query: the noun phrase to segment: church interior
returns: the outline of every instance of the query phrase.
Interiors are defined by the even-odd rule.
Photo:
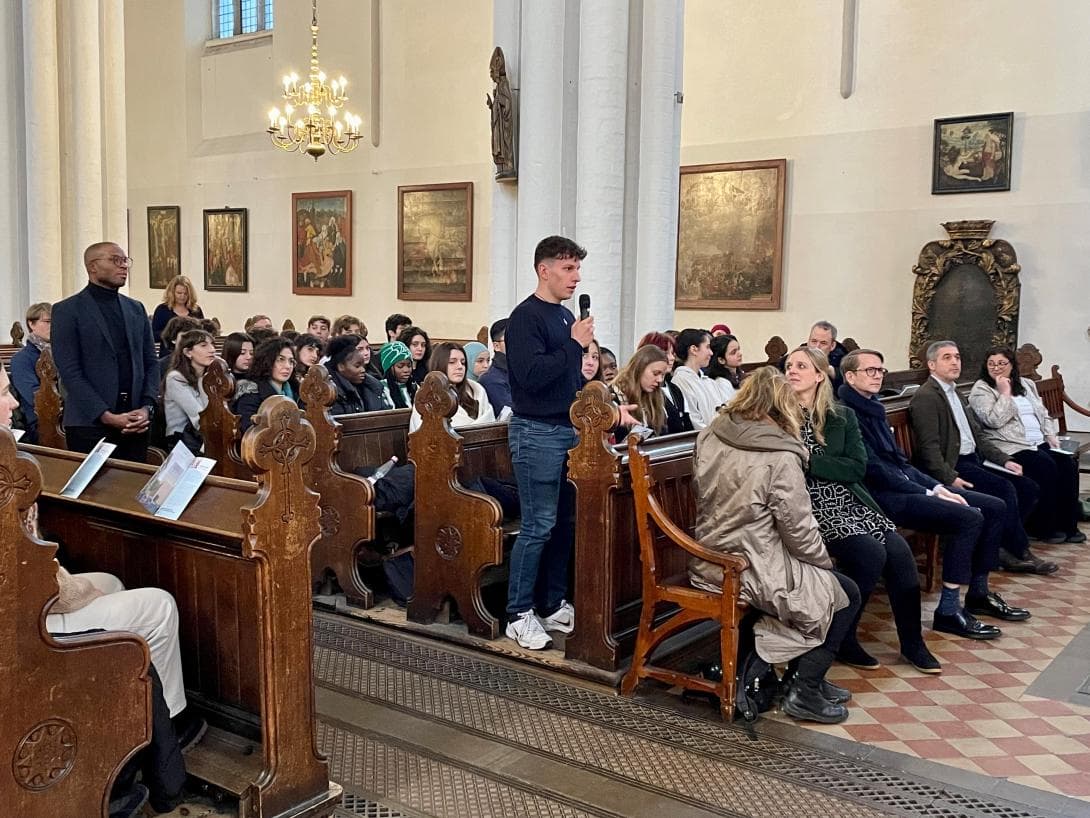
[[[0,229],[8,236],[9,262],[1,270],[4,387],[10,378],[14,414],[0,431],[0,731],[10,762],[0,784],[1,814],[21,817],[237,816],[237,818],[538,816],[1090,816],[1090,7],[1081,0],[13,0],[0,6]],[[786,712],[788,681],[747,719],[747,658],[762,653],[744,575],[720,567],[715,594],[693,580],[705,493],[697,490],[701,447],[729,398],[680,434],[605,374],[606,351],[625,364],[656,342],[692,368],[688,350],[731,348],[729,396],[815,346],[815,333],[828,331],[830,347],[815,358],[819,395],[881,373],[869,401],[884,408],[876,426],[926,473],[924,391],[938,383],[955,440],[949,453],[1032,483],[1000,436],[999,464],[971,412],[981,391],[998,398],[1071,492],[999,525],[999,566],[952,582],[951,533],[892,520],[908,545],[925,652],[942,672],[906,658],[903,628],[890,613],[899,593],[889,572],[865,593],[856,626],[863,663],[833,660],[822,682],[845,691],[847,718],[821,723]],[[476,356],[501,356],[529,296],[545,287],[539,256],[543,238],[565,237],[587,251],[558,307],[581,348],[596,356],[560,424],[573,440],[549,503],[572,496],[565,604],[574,603],[575,630],[550,632],[545,650],[512,637],[515,555],[530,535],[517,426],[529,403],[479,414],[492,397],[478,382]],[[172,597],[175,659],[200,736],[185,744],[154,637],[121,633],[52,608],[64,576],[110,572],[125,588],[159,588]],[[960,584],[1026,616],[1010,614],[992,637],[932,629]],[[175,797],[155,801],[159,710],[170,706],[186,783]],[[199,424],[163,404],[179,359],[192,372],[205,342],[210,360],[187,382],[200,395]],[[152,436],[136,457],[97,456],[76,444],[118,417],[121,438]],[[340,361],[359,361],[381,404],[338,411]],[[267,365],[244,411],[231,334]],[[118,344],[164,343],[149,365],[157,401],[141,403],[139,351],[114,358]],[[109,366],[121,403],[72,420]],[[137,308],[190,316],[173,339],[158,335]],[[851,485],[872,486],[872,440],[856,429],[862,459]],[[79,300],[106,264],[121,269],[109,295]],[[1037,526],[1045,505],[1074,515],[1068,530]],[[34,395],[18,379],[18,356],[33,350]],[[973,485],[931,475],[927,498]],[[960,350],[957,375],[940,377],[943,349]],[[419,358],[413,342],[445,350],[441,365]],[[103,328],[97,349],[83,328],[89,310]],[[395,369],[406,360],[406,404],[397,395]],[[803,674],[800,664],[768,660],[779,675]],[[277,381],[274,372],[286,349],[296,369]],[[194,482],[173,515],[166,509],[186,480]],[[580,343],[575,333],[592,317],[593,341]]]

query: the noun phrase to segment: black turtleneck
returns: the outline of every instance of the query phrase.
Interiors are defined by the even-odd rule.
[[[138,408],[139,396],[132,396],[133,374],[133,360],[127,333],[118,290],[89,282],[88,290],[102,314],[115,349],[118,367],[118,392],[130,395],[131,408]],[[113,410],[120,408],[115,404]]]

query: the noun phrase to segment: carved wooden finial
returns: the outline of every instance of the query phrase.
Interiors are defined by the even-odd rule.
[[[311,459],[315,450],[315,434],[309,422],[305,421],[299,408],[291,399],[275,394],[263,402],[254,417],[254,423],[244,436],[242,442],[242,452],[243,460],[257,476],[275,470],[288,471],[300,468]]]
[[[25,334],[23,327],[19,321],[15,321],[12,326],[10,332],[12,344],[14,346],[19,347],[23,346],[23,341]]]
[[[226,362],[217,357],[212,362],[207,368],[202,381],[203,388],[210,400],[214,397],[227,402],[233,399],[235,388],[235,382],[227,367]]]
[[[56,566],[53,560],[55,548],[43,548],[29,536],[24,523],[24,515],[37,499],[41,486],[41,472],[31,456],[18,451],[14,437],[7,428],[0,428],[0,536],[5,546],[0,552],[0,585],[6,585],[12,598],[23,610],[40,611],[56,591]],[[30,580],[15,576],[27,572],[32,575]],[[19,597],[13,592],[28,593],[30,598]]]
[[[769,340],[764,349],[769,363],[778,363],[783,356],[787,354],[788,350],[786,342],[779,335],[774,335]]]
[[[289,318],[284,321],[282,325],[282,332],[293,332],[297,330],[292,320]]]
[[[451,417],[456,413],[458,404],[457,399],[446,377],[440,372],[431,372],[425,378],[415,397],[414,405],[424,421],[431,417],[447,418]]]
[[[312,365],[300,385],[300,396],[304,405],[308,407],[314,406],[327,407],[331,405],[336,398],[336,389],[326,367],[322,365]]]
[[[1043,363],[1043,357],[1037,347],[1029,342],[1019,347],[1016,353],[1016,358],[1019,375],[1035,381],[1043,379],[1037,369]]]
[[[615,427],[619,421],[619,413],[617,407],[613,404],[608,387],[600,381],[590,381],[578,392],[569,412],[570,419],[581,435],[597,435],[607,433]]]
[[[50,348],[42,350],[35,368],[40,385],[34,399],[35,413],[38,419],[38,441],[40,445],[60,449],[67,448],[62,426],[63,399],[58,384],[58,374]]]

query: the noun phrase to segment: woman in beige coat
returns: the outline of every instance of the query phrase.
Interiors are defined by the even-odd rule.
[[[803,472],[809,453],[800,439],[800,411],[795,395],[782,374],[773,367],[763,367],[750,374],[734,399],[697,438],[694,466],[694,488],[697,504],[696,539],[710,549],[744,555],[751,565],[742,575],[742,599],[765,614],[755,625],[756,649],[760,657],[770,663],[788,662],[789,681],[781,709],[795,718],[833,724],[847,719],[849,693],[823,679],[854,619],[860,597],[856,583],[835,571],[814,519]],[[695,558],[688,567],[693,585],[710,590],[721,589],[721,569]]]

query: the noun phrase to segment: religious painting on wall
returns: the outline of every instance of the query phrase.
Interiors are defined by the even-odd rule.
[[[1008,191],[1011,186],[1011,157],[1013,114],[1009,112],[992,114],[940,119],[934,121],[933,177],[932,194]]]
[[[677,268],[675,306],[680,309],[741,309],[764,310],[779,309],[781,305],[786,159],[681,167],[680,175]]]
[[[152,206],[147,209],[149,276],[149,286],[153,289],[164,289],[171,279],[181,273],[180,260],[180,206]]]
[[[303,295],[352,296],[352,192],[348,190],[336,191],[297,193],[292,194],[293,257],[292,262],[292,293]]]
[[[244,208],[204,209],[204,288],[208,290],[246,292],[248,288],[248,211]]]
[[[472,297],[472,208],[473,186],[471,182],[399,187],[398,246],[398,299],[407,300],[471,301]]]

